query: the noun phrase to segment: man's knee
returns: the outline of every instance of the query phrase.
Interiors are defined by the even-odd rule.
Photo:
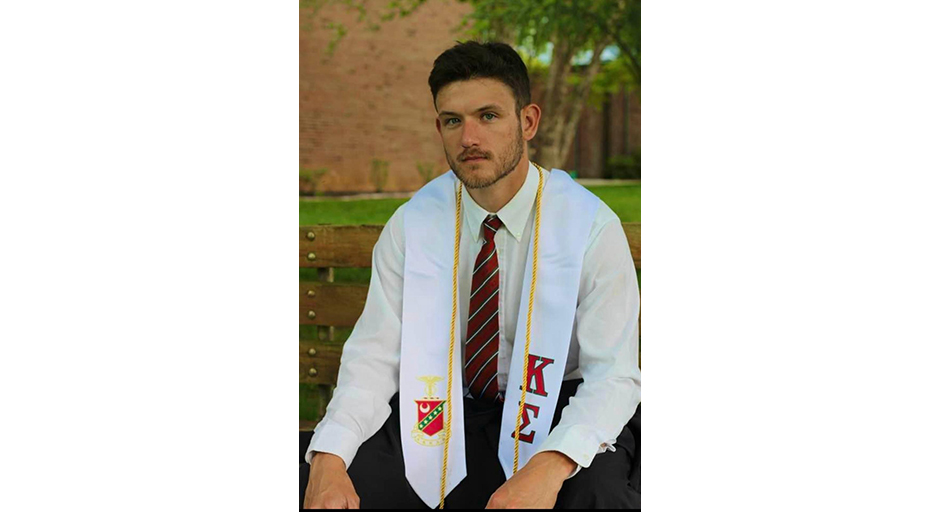
[[[565,482],[559,494],[555,508],[563,509],[580,508],[639,508],[639,494],[628,486],[631,464],[629,454],[622,449],[615,452],[607,452],[597,455],[589,467],[581,469],[576,475]]]

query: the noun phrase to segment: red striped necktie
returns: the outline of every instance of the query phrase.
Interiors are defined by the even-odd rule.
[[[499,396],[497,380],[497,359],[499,344],[499,273],[498,258],[494,238],[502,223],[496,215],[491,215],[483,222],[483,231],[484,243],[475,262],[472,280],[467,333],[465,374],[472,398],[490,401],[495,401]]]

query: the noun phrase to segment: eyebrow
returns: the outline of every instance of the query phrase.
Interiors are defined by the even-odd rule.
[[[499,106],[493,104],[489,104],[479,108],[474,111],[474,113],[477,113],[488,110],[503,111]],[[437,117],[450,116],[458,116],[459,118],[460,114],[454,112],[448,111],[441,111]]]

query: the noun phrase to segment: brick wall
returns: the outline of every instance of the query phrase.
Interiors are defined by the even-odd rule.
[[[408,191],[418,189],[423,183],[415,165],[419,162],[433,163],[438,174],[448,169],[436,130],[433,104],[427,80],[434,58],[454,44],[458,35],[451,32],[470,7],[453,1],[434,1],[423,5],[408,17],[382,24],[381,29],[374,32],[355,22],[357,14],[341,6],[324,8],[320,14],[329,20],[345,23],[349,30],[331,59],[325,60],[325,50],[331,34],[314,23],[312,29],[300,30],[300,167],[329,169],[320,184],[320,190],[337,192],[375,191],[375,186],[369,181],[372,158],[390,161],[386,191]],[[372,2],[376,13],[388,2]]]
[[[624,124],[627,130],[627,148],[628,152],[640,151],[641,145],[641,119],[640,96],[639,92],[634,91],[627,96],[626,120]]]
[[[578,134],[564,168],[577,171],[580,178],[603,178],[606,161],[611,156],[628,154],[640,150],[640,109],[639,94],[635,92],[626,93],[622,91],[611,95],[602,107],[594,108],[589,104],[585,106],[579,123]]]

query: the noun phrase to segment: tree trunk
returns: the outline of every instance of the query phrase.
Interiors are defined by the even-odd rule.
[[[562,99],[570,71],[570,62],[573,52],[572,46],[566,43],[567,39],[559,37],[559,42],[554,46],[542,103],[543,109],[538,138],[537,151],[537,159],[541,164],[549,169],[564,164],[558,161],[558,150],[561,140],[560,135],[562,128],[562,116],[563,108]]]
[[[571,60],[574,53],[574,45],[560,43],[554,47],[542,106],[543,110],[538,137],[537,152],[535,158],[544,168],[559,168],[563,166],[570,155],[582,112],[590,92],[591,86],[599,71],[601,64],[600,55],[604,48],[610,44],[610,39],[606,38],[595,44],[591,61],[584,70],[580,84],[573,91],[568,79],[572,72]]]
[[[566,113],[558,158],[559,165],[564,165],[570,155],[578,128],[582,112],[590,94],[591,86],[601,68],[601,54],[603,50],[609,43],[609,39],[604,39],[596,44],[593,50],[592,59],[585,71],[580,84],[572,96],[567,99],[569,103]]]

